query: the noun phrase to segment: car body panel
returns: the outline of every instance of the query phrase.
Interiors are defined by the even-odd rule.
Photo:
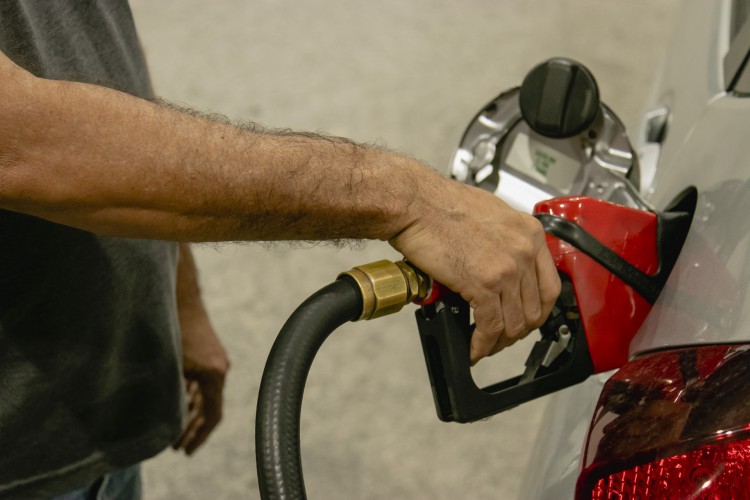
[[[750,230],[745,213],[750,206],[748,184],[750,177],[750,99],[724,92],[723,58],[730,46],[731,2],[694,2],[687,3],[677,29],[673,46],[665,63],[655,105],[666,105],[665,101],[672,100],[669,128],[652,185],[646,189],[647,198],[657,208],[666,206],[677,193],[690,184],[698,189],[698,202],[692,228],[673,272],[653,309],[631,344],[631,356],[650,350],[699,343],[737,342],[750,339],[750,328],[744,303],[746,294],[748,254],[747,234]]]
[[[519,498],[530,499],[549,499],[572,498],[581,468],[580,462],[583,445],[597,401],[606,381],[613,371],[593,375],[583,382],[548,396],[548,400],[528,467],[522,480]]]
[[[656,304],[631,344],[630,358],[650,351],[682,345],[740,342],[750,340],[750,309],[746,292],[750,279],[750,170],[750,99],[725,92],[723,58],[729,49],[733,2],[729,0],[718,1],[690,0],[685,3],[672,28],[665,22],[665,29],[673,29],[672,42],[645,109],[641,130],[631,135],[640,154],[642,176],[648,184],[639,186],[643,194],[656,209],[663,209],[687,187],[694,186],[699,193],[695,218],[681,255]],[[605,382],[612,372],[595,375],[582,383],[550,396],[519,497],[529,499],[573,498],[580,469],[581,452],[597,400]],[[666,134],[652,134],[647,128],[655,109],[665,118]]]
[[[722,343],[750,340],[750,309],[746,306],[750,259],[750,248],[747,237],[750,230],[750,140],[750,100],[721,95],[712,103],[692,133],[694,140],[686,142],[676,160],[682,173],[678,176],[674,169],[663,176],[675,179],[662,179],[663,184],[676,185],[686,179],[699,189],[698,203],[692,227],[676,265],[659,299],[631,344],[631,354],[662,348],[701,343]],[[657,203],[663,203],[666,197],[662,195]]]

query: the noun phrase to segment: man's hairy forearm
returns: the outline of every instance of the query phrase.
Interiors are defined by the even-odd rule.
[[[371,238],[388,240],[392,246],[430,275],[458,293],[473,307],[476,325],[471,344],[471,358],[475,361],[512,343],[531,329],[537,328],[550,311],[561,286],[538,220],[513,210],[489,192],[446,180],[409,158],[380,149],[356,145],[348,141],[305,134],[275,133],[233,126],[94,86],[36,79],[0,55],[0,208],[15,210],[103,234],[188,241]]]
[[[188,241],[370,238],[389,239],[409,224],[409,206],[420,184],[436,174],[409,158],[376,148],[358,145],[344,139],[242,127],[160,105],[97,86],[36,79],[5,59],[0,66],[4,84],[0,94],[0,207],[23,212],[100,233]]]

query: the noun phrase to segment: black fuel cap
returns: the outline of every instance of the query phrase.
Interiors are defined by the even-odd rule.
[[[520,108],[523,117],[534,132],[552,138],[564,138],[573,136],[582,132],[593,123],[600,109],[600,103],[598,87],[592,73],[582,64],[567,58],[553,58],[533,68],[524,79],[520,91]]]

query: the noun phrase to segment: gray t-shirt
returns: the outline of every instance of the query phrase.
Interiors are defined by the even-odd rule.
[[[87,485],[106,472],[123,467],[156,454],[176,438],[180,430],[183,402],[179,358],[179,337],[174,295],[176,246],[165,242],[103,237],[24,215],[0,210],[0,498],[43,498]],[[96,83],[146,98],[153,96],[127,1],[123,0],[0,1],[0,50],[17,63],[40,77]]]

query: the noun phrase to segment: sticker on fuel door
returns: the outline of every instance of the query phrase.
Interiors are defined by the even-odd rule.
[[[542,142],[531,137],[526,133],[518,132],[505,159],[505,163],[514,169],[558,190],[567,195],[581,164],[579,161]]]

